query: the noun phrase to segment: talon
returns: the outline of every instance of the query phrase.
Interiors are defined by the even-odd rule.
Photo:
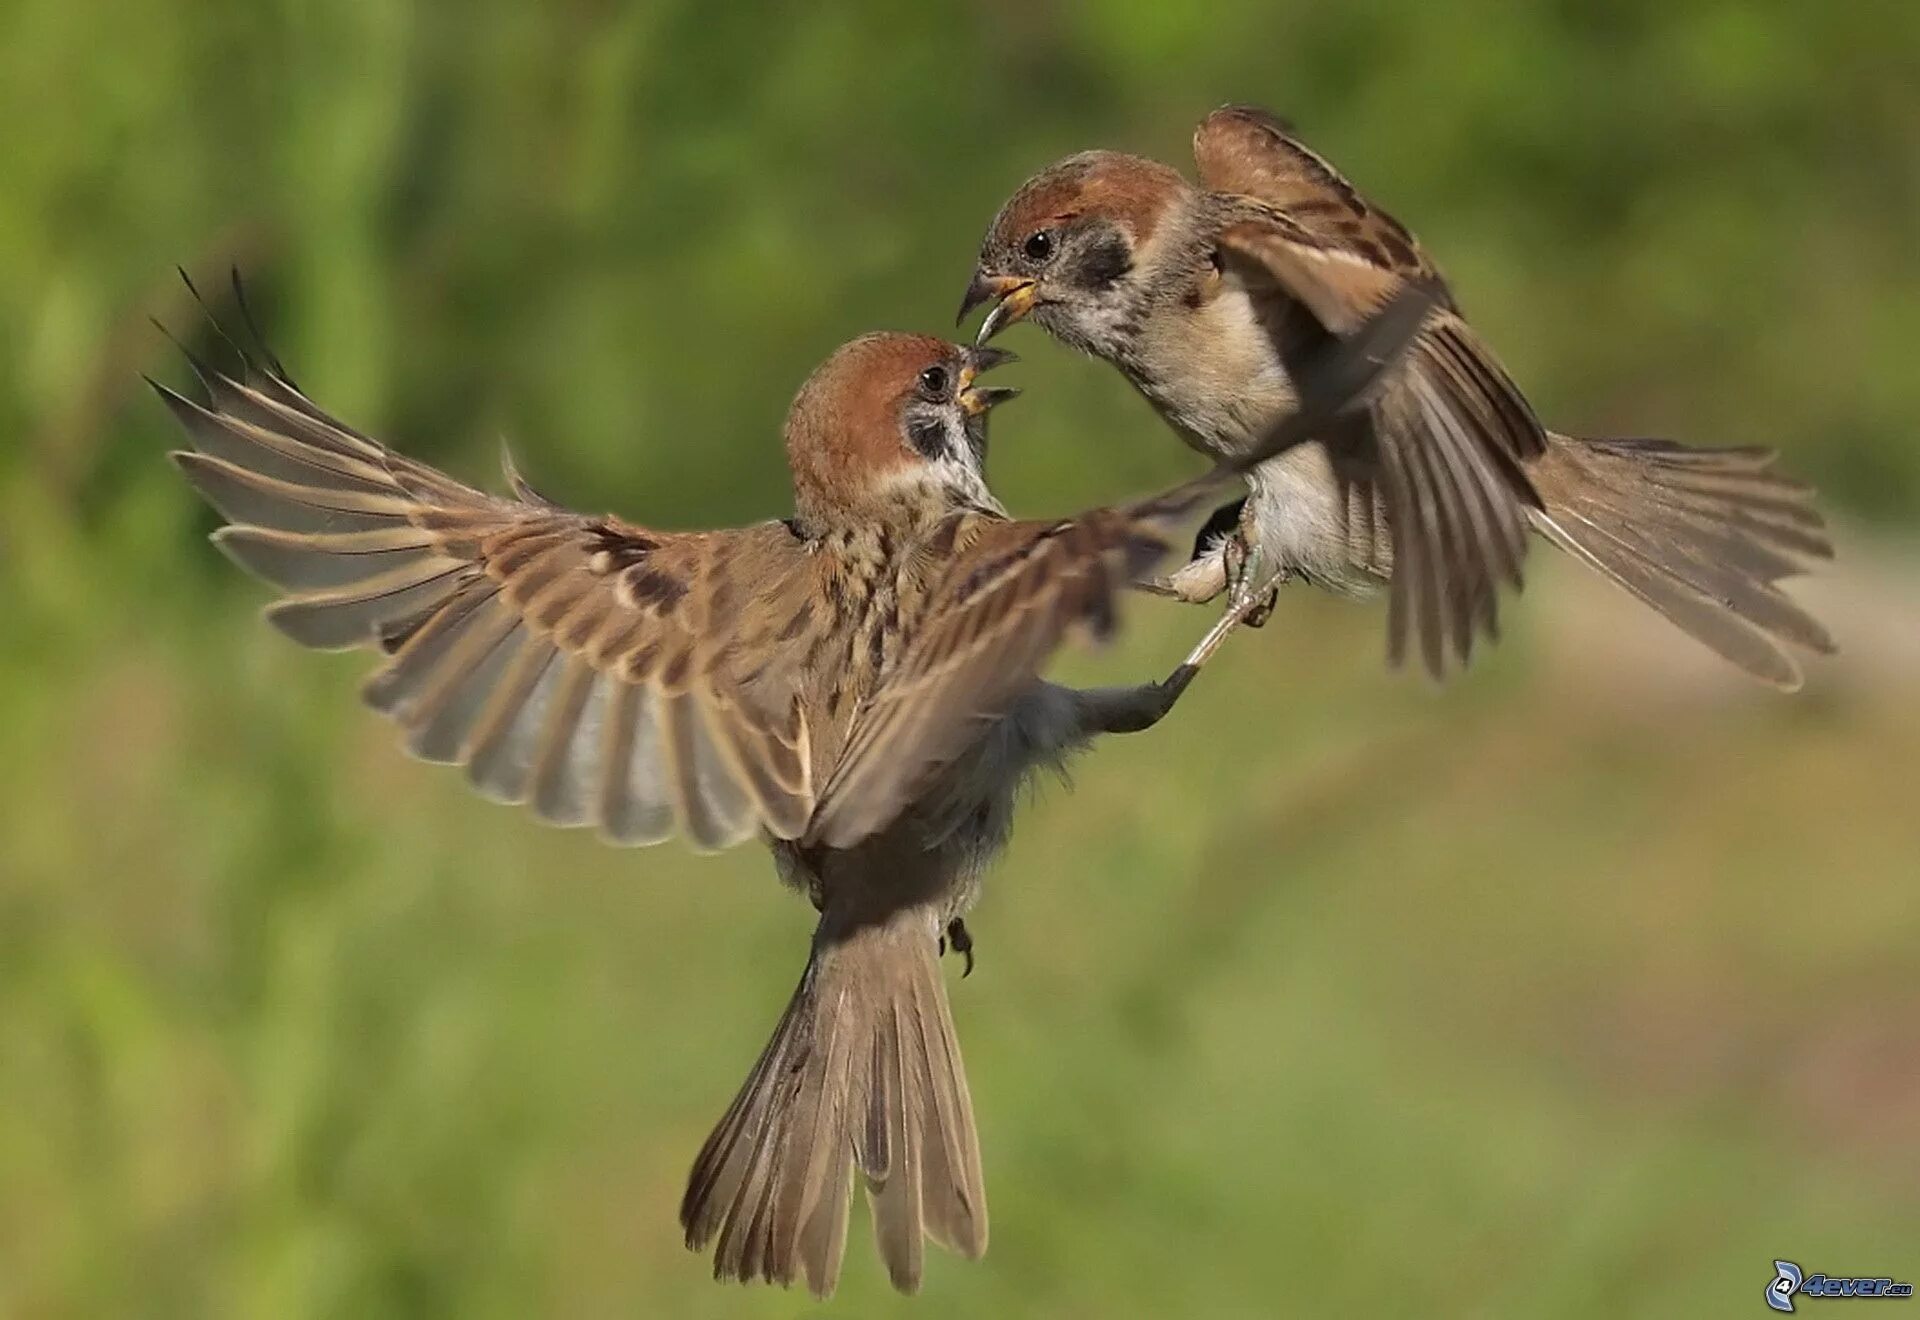
[[[962,919],[955,918],[947,925],[945,937],[940,941],[943,956],[949,943],[953,951],[964,958],[963,979],[971,975],[974,968],[973,940]]]
[[[1249,610],[1244,620],[1245,626],[1254,629],[1262,628],[1269,620],[1277,604],[1280,589],[1276,586],[1267,592],[1264,598]]]
[[[1238,598],[1249,571],[1249,565],[1253,557],[1253,551],[1242,531],[1237,528],[1222,541],[1220,548],[1230,603]]]
[[[1229,607],[1247,617],[1258,607],[1254,593],[1270,583],[1264,576],[1264,554],[1260,545],[1248,542],[1243,529],[1235,532],[1222,546],[1227,576]]]

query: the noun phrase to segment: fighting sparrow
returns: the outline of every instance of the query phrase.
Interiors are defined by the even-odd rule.
[[[798,391],[784,429],[796,503],[793,517],[720,532],[669,532],[559,508],[508,470],[511,498],[483,494],[334,420],[297,389],[270,353],[235,377],[196,362],[204,401],[155,386],[191,439],[177,465],[228,522],[214,537],[229,557],[286,593],[267,618],[295,641],[320,649],[369,648],[384,658],[363,691],[424,760],[461,764],[479,792],[629,846],[680,835],[708,850],[760,836],[782,877],[820,912],[802,979],[760,1059],[696,1159],[679,1213],[690,1248],[715,1243],[715,1277],[806,1283],[824,1297],[839,1279],[855,1171],[866,1189],[882,1258],[899,1289],[919,1286],[925,1237],[970,1258],[986,1248],[987,1215],[973,1114],[938,961],[946,939],[968,950],[963,920],[985,867],[1007,838],[1019,784],[1103,734],[1146,730],[1168,712],[1194,670],[1133,688],[1073,690],[1037,676],[1066,633],[1111,631],[1117,592],[1161,557],[1175,528],[1213,507],[1236,479],[1226,470],[1151,498],[1049,522],[1009,519],[984,482],[987,411],[1014,392],[979,379],[1009,354],[906,334],[874,334],[842,346]],[[1317,361],[1307,380],[1318,421],[1363,402],[1377,374],[1408,345],[1430,303],[1409,297]]]
[[[980,342],[1025,316],[1074,347],[1115,364],[1191,447],[1222,461],[1247,453],[1296,407],[1288,356],[1328,333],[1344,334],[1410,280],[1437,287],[1441,304],[1412,352],[1370,408],[1257,466],[1229,535],[1196,544],[1196,558],[1160,589],[1199,602],[1228,589],[1238,615],[1259,614],[1277,583],[1296,577],[1350,594],[1391,582],[1388,658],[1398,664],[1413,635],[1432,674],[1467,663],[1477,635],[1497,636],[1499,585],[1520,586],[1529,528],[1614,581],[1732,663],[1784,689],[1798,686],[1801,672],[1785,646],[1831,653],[1829,633],[1782,592],[1778,582],[1832,552],[1809,489],[1775,473],[1767,450],[1695,448],[1664,440],[1575,438],[1548,431],[1458,308],[1417,239],[1266,112],[1229,106],[1206,118],[1193,139],[1200,187],[1160,162],[1100,150],[1069,157],[1039,172],[1014,194],[991,223],[960,316],[991,300]]]

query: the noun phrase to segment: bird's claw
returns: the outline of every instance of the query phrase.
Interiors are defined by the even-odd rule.
[[[1248,610],[1243,620],[1244,626],[1253,629],[1260,629],[1268,621],[1277,605],[1279,594],[1279,586],[1273,586],[1260,601]]]
[[[941,954],[944,955],[949,947],[964,959],[963,980],[974,971],[973,940],[962,919],[955,918],[948,923],[945,935],[939,942]]]
[[[1243,528],[1238,528],[1222,542],[1221,550],[1227,579],[1229,610],[1239,614],[1242,626],[1259,629],[1269,620],[1277,604],[1280,585],[1285,581],[1285,574],[1267,575],[1264,569],[1265,554],[1258,545],[1249,543]]]
[[[1226,538],[1221,547],[1230,607],[1245,612],[1249,596],[1264,556],[1259,546],[1249,542],[1243,529],[1236,528],[1234,532]]]

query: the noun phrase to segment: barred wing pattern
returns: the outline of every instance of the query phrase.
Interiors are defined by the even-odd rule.
[[[787,617],[740,607],[800,590],[809,569],[804,547],[783,523],[708,533],[657,533],[613,519],[572,514],[542,500],[508,471],[517,499],[489,497],[332,420],[276,371],[250,367],[241,381],[196,364],[208,397],[201,403],[154,384],[194,444],[173,458],[198,491],[230,522],[214,538],[242,566],[287,593],[267,614],[276,627],[301,644],[321,649],[374,648],[388,657],[363,690],[367,701],[406,729],[408,749],[425,760],[463,764],[475,788],[498,801],[530,804],[543,819],[561,826],[592,825],[615,844],[651,845],[678,831],[698,848],[722,848],[764,829],[777,837],[797,837],[813,805],[808,733],[792,668],[752,663],[780,649],[737,630],[735,621]]]
[[[1217,472],[1152,498],[1055,522],[1012,521],[972,514],[957,515],[941,528],[931,552],[947,565],[924,600],[914,642],[856,715],[842,756],[822,792],[808,841],[840,848],[870,833],[918,795],[933,774],[963,753],[989,722],[1007,713],[1071,629],[1083,628],[1097,640],[1112,634],[1118,594],[1168,553],[1176,530],[1212,508],[1239,479],[1231,473]]]
[[[1524,465],[1544,452],[1547,435],[1529,405],[1492,353],[1461,317],[1420,245],[1393,217],[1369,204],[1339,173],[1263,111],[1232,106],[1207,118],[1195,135],[1196,162],[1207,188],[1237,197],[1222,238],[1222,253],[1254,290],[1270,290],[1282,325],[1287,307],[1298,304],[1333,334],[1348,334],[1411,282],[1428,283],[1443,295],[1399,379],[1382,394],[1372,424],[1355,443],[1359,469],[1371,468],[1386,508],[1393,538],[1394,568],[1389,620],[1389,657],[1398,664],[1416,636],[1428,669],[1439,677],[1452,657],[1464,665],[1478,633],[1498,636],[1497,597],[1500,584],[1521,585],[1529,512],[1541,504]]]

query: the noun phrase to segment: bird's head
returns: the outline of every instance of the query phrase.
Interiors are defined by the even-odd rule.
[[[960,310],[960,320],[982,304],[993,303],[978,336],[982,343],[1015,322],[1029,317],[1068,344],[1102,357],[1113,358],[1122,347],[1151,280],[1154,254],[1166,248],[1176,215],[1198,195],[1177,171],[1149,159],[1095,150],[1071,156],[1040,171],[1015,192],[991,223]]]
[[[999,510],[984,477],[988,412],[1019,391],[980,383],[983,373],[1014,358],[1003,349],[955,344],[922,335],[889,332],[865,335],[839,348],[802,385],[788,413],[786,440],[800,522],[814,529],[870,521],[919,522],[965,507]]]

